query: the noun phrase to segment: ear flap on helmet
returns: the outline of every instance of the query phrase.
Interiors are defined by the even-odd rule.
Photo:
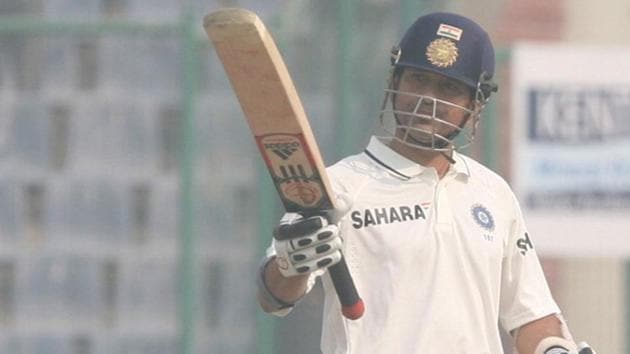
[[[390,61],[391,65],[396,65],[398,62],[401,56],[401,54],[402,52],[400,47],[398,46],[393,46],[390,53]]]
[[[492,92],[498,92],[498,84],[493,81],[492,80],[492,76],[488,73],[484,71],[480,76],[479,82],[478,83],[478,87],[481,91],[484,97],[484,99],[488,99],[490,96]]]

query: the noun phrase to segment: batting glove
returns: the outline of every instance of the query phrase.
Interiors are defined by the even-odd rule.
[[[341,258],[342,241],[339,235],[339,229],[335,224],[331,224],[326,217],[317,215],[306,218],[300,217],[291,221],[284,221],[274,231],[276,258],[277,265],[282,275],[288,277],[309,273],[317,270],[326,268],[337,263]]]
[[[579,354],[597,354],[590,346],[588,343],[584,342],[581,342],[578,344]]]
[[[549,337],[542,340],[537,347],[534,354],[596,354],[594,350],[585,342],[581,342],[578,348],[573,342],[563,338],[555,337]]]

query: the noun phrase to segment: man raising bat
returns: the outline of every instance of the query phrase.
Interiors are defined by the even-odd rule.
[[[534,247],[534,236],[528,233],[517,201],[506,182],[487,168],[458,151],[472,142],[482,110],[497,87],[493,80],[495,63],[493,46],[486,32],[470,19],[450,13],[433,13],[417,19],[391,53],[392,69],[380,116],[385,136],[373,137],[363,153],[345,158],[327,169],[333,193],[340,197],[333,212],[308,215],[297,212],[286,214],[275,231],[275,238],[261,264],[259,280],[259,301],[265,311],[284,316],[311,287],[316,277],[322,276],[325,294],[321,351],[326,354],[441,353],[503,353],[498,324],[513,335],[519,354],[576,354],[578,349],[549,290]],[[350,322],[341,315],[328,269],[344,259],[366,306],[362,317]],[[580,353],[593,352],[588,348],[582,348]]]

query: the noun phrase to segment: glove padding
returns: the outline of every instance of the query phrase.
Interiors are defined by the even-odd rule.
[[[335,224],[331,224],[326,217],[317,215],[306,218],[300,216],[296,219],[282,222],[274,231],[274,245],[278,267],[282,275],[286,277],[307,274],[316,270],[326,268],[339,262],[341,258],[342,241],[339,235],[339,229]]]
[[[596,354],[596,352],[592,349],[588,343],[584,342],[580,342],[578,345],[578,353],[581,354]]]
[[[535,351],[535,354],[595,354],[591,347],[585,342],[580,343],[579,347],[574,344],[573,342],[563,338],[557,337],[549,337],[542,340],[538,345]]]

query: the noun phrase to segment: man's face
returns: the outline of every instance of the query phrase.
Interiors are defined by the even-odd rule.
[[[470,115],[470,112],[456,106],[472,110],[472,99],[471,89],[463,83],[433,72],[409,68],[405,68],[395,81],[395,87],[398,91],[394,97],[393,105],[395,110],[399,112],[407,112],[411,114],[397,113],[398,128],[396,133],[399,138],[405,139],[404,135],[408,134],[411,139],[424,144],[431,144],[434,134],[444,137],[448,137],[457,131],[457,127],[462,127]],[[444,140],[438,140],[434,142],[439,145],[446,144]]]

